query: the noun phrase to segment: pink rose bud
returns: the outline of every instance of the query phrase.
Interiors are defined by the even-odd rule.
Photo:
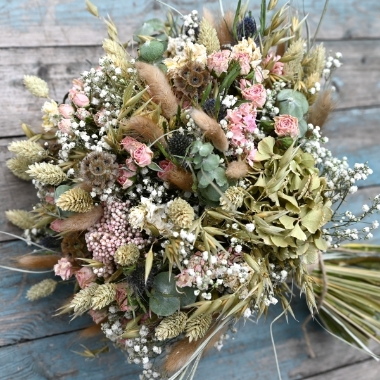
[[[275,124],[274,126],[276,134],[281,137],[288,136],[292,137],[292,138],[296,137],[299,133],[298,120],[297,118],[290,115],[282,115],[275,117],[274,118]]]
[[[77,117],[81,120],[85,120],[90,117],[91,117],[91,113],[84,108],[78,108],[76,114]]]
[[[106,320],[108,315],[107,311],[105,310],[90,310],[89,313],[93,320],[95,324],[98,324]]]
[[[157,173],[158,176],[161,180],[166,181],[168,180],[168,173],[175,168],[175,166],[171,161],[167,160],[164,160],[159,162],[159,166],[163,171]]]
[[[147,166],[152,162],[153,154],[152,150],[144,144],[140,144],[142,145],[136,149],[133,153],[132,155],[135,162],[138,166],[143,167]]]
[[[247,81],[243,79],[240,82],[240,87],[242,91],[242,95],[244,99],[251,100],[256,107],[258,107],[262,108],[265,103],[266,99],[266,91],[263,85],[261,84],[252,84],[252,85]]]
[[[74,109],[71,105],[67,104],[61,104],[58,108],[59,112],[64,118],[69,119],[70,119],[72,115],[73,115],[75,111]]]
[[[67,134],[71,134],[72,130],[71,129],[71,120],[69,119],[62,119],[58,124],[58,129]]]
[[[54,271],[56,276],[61,276],[62,280],[67,280],[73,275],[74,271],[72,267],[72,263],[65,257],[60,259],[56,265],[54,265]]]
[[[81,289],[85,288],[95,281],[97,277],[94,273],[90,267],[85,266],[75,273],[76,278]]]
[[[62,232],[62,224],[63,220],[57,219],[53,221],[50,225],[50,227],[53,231],[58,232]]]
[[[89,106],[90,102],[88,97],[84,94],[80,93],[76,93],[72,98],[73,103],[77,106],[80,107],[85,107]]]
[[[131,137],[127,136],[121,142],[121,144],[123,148],[124,149],[132,155],[134,151],[142,145],[143,145],[142,143]]]
[[[78,79],[75,79],[71,82],[73,83],[73,87],[80,91],[84,89],[84,84],[82,80]]]

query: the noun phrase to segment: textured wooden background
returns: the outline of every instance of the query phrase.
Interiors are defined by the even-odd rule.
[[[11,156],[7,150],[8,143],[22,136],[20,125],[22,121],[39,128],[41,102],[30,96],[23,87],[22,79],[24,74],[37,75],[48,81],[53,99],[61,99],[70,87],[71,80],[84,70],[95,64],[101,53],[100,44],[106,32],[102,21],[94,18],[85,11],[84,0],[0,0],[0,77],[2,88],[0,92],[0,230],[20,234],[5,219],[3,211],[14,208],[29,208],[36,199],[31,185],[15,178],[6,170],[5,161]],[[33,303],[26,301],[25,296],[28,287],[46,277],[42,275],[25,275],[0,269],[0,379],[129,379],[138,379],[139,367],[128,365],[123,354],[113,349],[108,353],[92,360],[86,360],[72,352],[81,350],[80,343],[90,347],[101,347],[105,343],[82,340],[79,333],[90,323],[86,318],[78,319],[70,323],[67,316],[51,318],[54,311],[71,292],[70,286],[62,284],[54,297]],[[335,78],[339,103],[325,131],[330,138],[330,148],[339,156],[347,155],[351,163],[368,161],[375,173],[361,188],[349,205],[350,209],[359,212],[368,197],[380,193],[379,133],[380,91],[380,2],[376,0],[331,0],[319,37],[332,52],[341,51],[344,63]],[[283,379],[344,380],[364,379],[373,380],[380,378],[379,364],[331,337],[314,323],[310,324],[310,338],[318,358],[309,359],[300,325],[307,315],[307,310],[302,300],[295,303],[297,321],[280,319],[274,326],[274,335]],[[256,325],[249,322],[227,341],[221,352],[212,352],[204,359],[199,368],[197,379],[219,380],[228,379],[277,379],[274,357],[269,334],[269,325],[280,310],[275,308],[267,319]],[[118,27],[121,36],[127,41],[135,29],[146,19],[163,16],[165,8],[152,0],[94,0],[103,16],[109,13]],[[12,257],[29,251],[30,247],[0,234],[1,265],[9,265]],[[305,13],[310,13],[309,20],[311,31],[315,30],[324,0],[304,0]],[[204,2],[199,0],[167,0],[184,13],[193,9],[200,10]],[[251,0],[250,8],[258,15],[259,1]],[[206,6],[218,10],[218,0],[208,0]],[[380,243],[379,232],[372,242]],[[302,6],[302,0],[294,1],[296,6]]]

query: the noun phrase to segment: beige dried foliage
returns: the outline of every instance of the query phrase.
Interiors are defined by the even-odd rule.
[[[44,98],[48,98],[49,94],[49,91],[47,83],[42,79],[36,76],[30,75],[24,75],[24,84],[31,94],[37,97]]]
[[[318,126],[322,128],[328,119],[330,114],[335,108],[336,104],[333,99],[331,89],[326,89],[328,90],[321,91],[318,96],[312,107],[309,109],[308,122],[314,125],[314,126]]]
[[[56,255],[27,255],[19,257],[16,260],[19,266],[23,268],[34,269],[51,269],[58,261],[61,257]]]
[[[159,341],[174,338],[181,334],[185,330],[187,319],[188,319],[187,314],[183,312],[179,312],[165,318],[161,322],[155,329],[155,335]]]
[[[139,77],[149,86],[149,91],[151,95],[154,102],[161,105],[162,110],[162,114],[165,118],[169,119],[177,113],[178,103],[177,99],[172,91],[172,89],[165,75],[158,67],[142,62],[136,62],[135,66],[137,68]]]
[[[55,221],[54,230],[58,232],[79,231],[83,231],[89,228],[99,221],[99,220],[103,215],[103,208],[100,204],[88,212],[84,213],[75,214],[66,219]]]
[[[34,285],[27,291],[26,298],[30,301],[32,301],[40,299],[48,296],[52,294],[57,286],[57,282],[51,279],[46,279]]]
[[[205,18],[203,17],[201,22],[199,31],[198,44],[204,45],[206,48],[207,54],[211,54],[212,53],[220,50],[220,43],[215,29],[211,23]]]
[[[94,207],[93,200],[90,194],[81,188],[77,187],[78,188],[73,188],[63,193],[57,200],[56,205],[65,211],[69,211],[81,213],[88,212]]]
[[[30,175],[27,172],[31,163],[29,160],[24,158],[24,157],[17,156],[7,160],[6,164],[9,170],[17,177],[23,180],[27,181],[31,181],[32,179]]]
[[[225,173],[227,177],[227,178],[237,180],[241,178],[244,178],[248,173],[249,169],[249,165],[244,161],[233,161],[228,164],[228,165]]]
[[[5,212],[5,214],[7,218],[11,223],[20,228],[26,230],[24,229],[29,229],[33,228],[36,222],[32,213],[24,210],[12,209],[14,210],[9,210]]]
[[[98,286],[95,292],[92,297],[91,304],[91,308],[95,310],[99,310],[108,305],[115,300],[116,291],[117,285],[112,283],[106,283],[108,284],[103,284]]]
[[[123,130],[130,134],[137,139],[141,140],[145,143],[152,143],[158,139],[158,142],[162,144],[165,148],[167,145],[166,140],[162,137],[164,133],[162,129],[159,125],[149,118],[144,116],[134,116],[123,122],[120,123]]]
[[[193,108],[190,113],[192,118],[199,128],[204,132],[204,136],[210,140],[213,144],[216,149],[222,152],[226,151],[228,148],[228,141],[226,136],[224,132],[218,122],[214,119],[210,117],[203,111]]]
[[[192,191],[193,182],[193,178],[191,172],[186,171],[184,168],[176,166],[176,167],[171,170],[170,171],[167,175],[167,179],[169,183],[180,189],[184,191]]]
[[[8,145],[8,150],[16,154],[21,157],[23,157],[31,163],[37,162],[42,160],[47,157],[48,151],[44,149],[41,145],[33,141],[27,140],[20,141],[15,141]]]
[[[43,162],[41,163],[36,163],[29,166],[29,170],[27,172],[31,177],[45,184],[57,186],[61,183],[67,179],[66,175],[60,167],[56,165],[48,163]]]

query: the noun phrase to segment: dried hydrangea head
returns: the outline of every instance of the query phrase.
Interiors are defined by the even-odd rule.
[[[37,97],[46,98],[48,98],[49,94],[49,91],[48,86],[46,82],[40,78],[36,76],[26,75],[24,75],[24,84],[31,94]]]
[[[92,198],[90,194],[84,190],[80,188],[72,188],[61,195],[57,200],[56,205],[65,211],[69,211],[81,213],[88,212],[94,207]]]
[[[176,227],[183,228],[189,228],[193,222],[195,214],[193,209],[189,203],[184,200],[180,198],[177,198],[169,205],[167,213],[169,217]]]
[[[48,151],[44,149],[41,145],[33,141],[27,140],[20,141],[14,141],[8,146],[8,150],[16,154],[21,157],[23,157],[31,163],[37,162],[42,160],[47,157]]]
[[[236,186],[232,186],[227,189],[224,194],[220,199],[220,204],[223,210],[230,211],[236,211],[237,209],[243,205],[244,197],[244,189],[240,187]]]
[[[136,263],[140,255],[140,252],[136,244],[132,243],[129,244],[120,246],[117,250],[114,255],[114,258],[115,262],[123,266],[131,266]]]
[[[25,230],[26,229],[31,229],[36,223],[31,212],[26,211],[22,210],[9,210],[5,212],[7,218],[11,223],[20,228]]]
[[[200,315],[195,318],[189,321],[186,326],[186,335],[189,339],[190,342],[194,340],[195,341],[204,337],[209,329],[212,321],[212,316],[210,315],[204,316],[206,315]]]
[[[87,311],[91,308],[92,300],[92,298],[94,295],[99,286],[98,284],[94,283],[79,291],[74,297],[70,304],[70,306],[74,311],[74,316],[78,316],[81,315]]]
[[[116,292],[116,284],[106,283],[108,284],[105,284],[99,285],[94,294],[91,301],[91,308],[95,310],[99,310],[108,305],[115,300]]]
[[[57,285],[57,282],[51,279],[46,279],[32,286],[27,292],[26,298],[30,301],[32,301],[49,296],[53,293]]]
[[[95,151],[88,154],[82,161],[80,171],[80,175],[83,179],[86,184],[94,188],[98,189],[103,190],[113,185],[118,176],[119,172],[119,167],[116,161],[116,156],[112,154],[104,152],[95,152]]]
[[[155,329],[155,335],[160,341],[177,337],[180,334],[185,330],[187,320],[188,320],[187,314],[183,312],[179,312],[165,318],[161,322]]]
[[[45,184],[56,186],[66,180],[66,175],[59,166],[48,163],[43,162],[41,163],[36,163],[29,166],[29,170],[26,171],[30,176],[41,182]]]
[[[28,159],[25,158],[20,156],[17,156],[8,160],[7,160],[6,164],[9,170],[11,170],[14,175],[21,179],[26,181],[30,181],[32,179],[30,175],[27,172],[31,163]]]

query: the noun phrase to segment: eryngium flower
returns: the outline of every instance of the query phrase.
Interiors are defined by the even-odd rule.
[[[254,37],[257,31],[256,23],[254,19],[250,17],[247,16],[238,24],[237,29],[237,37],[240,42],[243,38],[247,39],[250,37]]]
[[[95,310],[99,310],[108,305],[115,300],[116,290],[116,284],[113,284],[109,283],[107,284],[99,285],[94,294],[91,301],[91,308]]]
[[[220,199],[220,204],[223,210],[230,211],[235,211],[235,210],[243,205],[244,197],[244,189],[240,187],[234,186],[228,188],[224,194]]]
[[[81,164],[80,174],[86,184],[90,185],[89,186],[103,190],[113,185],[118,176],[119,171],[118,166],[115,155],[104,152],[90,152],[84,159]]]
[[[178,133],[180,132],[174,132],[168,141],[168,145],[169,151],[172,155],[184,157],[187,155],[189,146],[190,146],[193,141],[193,137],[192,139],[189,135]]]
[[[212,319],[211,315],[203,316],[205,315],[201,315],[189,321],[186,326],[186,335],[189,339],[190,342],[194,340],[195,341],[199,339],[204,337],[207,332],[208,331],[212,321]]]
[[[140,255],[140,252],[136,244],[132,243],[129,244],[120,246],[117,250],[114,255],[114,258],[115,262],[123,266],[131,266],[136,263]]]
[[[33,214],[27,211],[13,209],[15,210],[9,210],[5,212],[7,219],[13,224],[18,227],[22,229],[29,229],[33,228],[34,224],[36,223],[33,217]]]
[[[53,293],[57,285],[57,282],[51,279],[46,279],[32,286],[27,292],[26,298],[30,301],[32,301],[49,296]]]
[[[29,166],[29,170],[26,171],[31,177],[45,184],[56,186],[66,180],[66,175],[59,166],[48,163],[43,162],[41,163],[36,163]]]
[[[48,155],[48,151],[44,149],[41,145],[33,141],[27,140],[23,140],[21,141],[14,141],[8,146],[8,150],[18,155],[27,159],[32,163],[40,161],[44,159]]]
[[[98,284],[94,283],[79,291],[74,297],[70,304],[70,307],[74,309],[75,316],[78,316],[84,313],[91,308],[92,298],[94,295],[99,286]]]
[[[37,97],[46,98],[49,96],[49,91],[47,83],[43,80],[39,78],[36,76],[24,75],[24,84],[31,94]]]
[[[32,179],[28,173],[27,172],[31,163],[29,160],[24,158],[25,157],[16,156],[16,157],[9,159],[6,163],[7,167],[11,170],[14,175],[21,179],[26,181],[30,181]]]
[[[57,200],[56,205],[65,211],[71,211],[81,213],[90,211],[94,207],[92,198],[90,194],[84,190],[80,188],[72,188],[61,195]]]
[[[183,312],[177,313],[167,317],[162,320],[155,330],[155,334],[158,340],[164,340],[174,338],[183,332],[186,326],[186,323],[188,319],[187,314]]]
[[[174,224],[176,226],[180,228],[189,228],[194,220],[194,211],[190,204],[184,200],[180,198],[176,198],[168,207],[168,215],[171,220]]]

